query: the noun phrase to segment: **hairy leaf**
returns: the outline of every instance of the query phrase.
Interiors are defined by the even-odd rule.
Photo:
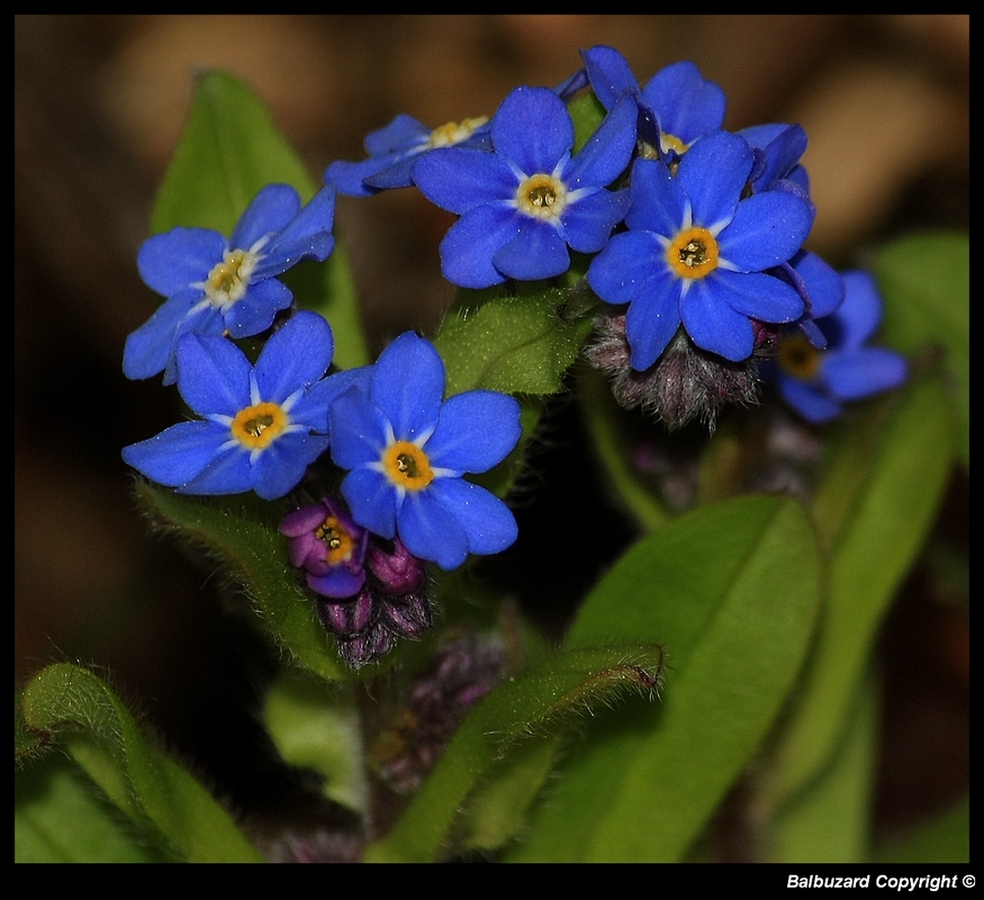
[[[241,832],[231,817],[188,772],[149,741],[128,709],[105,682],[90,671],[60,662],[41,671],[26,685],[21,698],[20,710],[24,729],[38,739],[33,754],[55,742],[64,747],[107,796],[147,839],[173,859],[188,861],[261,861],[261,856]]]

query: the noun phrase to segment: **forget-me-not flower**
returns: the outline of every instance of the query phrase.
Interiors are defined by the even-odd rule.
[[[191,333],[181,337],[177,352],[177,382],[180,395],[199,419],[175,424],[153,438],[123,448],[123,460],[150,479],[185,494],[218,495],[254,491],[267,501],[284,495],[302,481],[306,468],[328,448],[327,417],[328,404],[339,393],[365,377],[367,369],[356,369],[323,378],[332,359],[333,339],[328,323],[317,313],[301,310],[270,337],[253,366],[237,346],[224,337]]]
[[[462,478],[465,473],[483,473],[503,460],[520,438],[519,404],[508,395],[486,390],[467,391],[444,400],[445,375],[443,362],[432,344],[408,331],[389,344],[372,367],[367,387],[352,387],[334,400],[329,411],[332,459],[348,471],[341,488],[356,523],[385,538],[399,537],[410,553],[448,570],[459,567],[469,554],[493,554],[508,548],[517,538],[517,526],[509,507],[487,490]]]
[[[129,379],[144,379],[164,371],[164,385],[176,381],[175,353],[180,337],[187,333],[231,336],[234,340],[258,334],[270,327],[277,312],[292,304],[292,292],[276,277],[304,259],[325,260],[334,249],[333,224],[335,191],[324,187],[303,208],[297,190],[286,184],[271,184],[259,191],[228,238],[214,230],[197,227],[177,227],[147,239],[138,252],[138,271],[146,284],[167,299],[149,320],[126,338],[122,370]]]
[[[681,61],[666,67],[654,75],[644,88],[640,87],[627,61],[621,53],[611,47],[600,45],[582,52],[587,77],[598,100],[606,110],[612,110],[623,95],[628,94],[636,100],[639,110],[639,136],[645,142],[654,145],[658,135],[660,154],[675,157],[684,153],[695,140],[722,127],[726,110],[726,97],[719,85],[704,78],[697,66],[691,61]]]
[[[413,171],[418,159],[433,149],[458,145],[485,150],[491,149],[488,117],[477,117],[449,123],[432,130],[410,115],[400,114],[384,127],[371,133],[365,138],[364,145],[370,157],[359,162],[335,161],[328,166],[324,174],[324,181],[343,195],[363,197],[370,196],[383,190],[408,187],[414,184]]]
[[[779,266],[800,250],[813,222],[812,208],[800,198],[782,191],[771,191],[741,199],[755,156],[743,138],[721,131],[698,139],[682,157],[675,177],[662,161],[639,159],[634,163],[630,182],[631,206],[625,221],[629,230],[615,235],[588,268],[586,279],[597,295],[610,304],[629,304],[625,325],[634,369],[642,371],[653,365],[682,325],[696,346],[736,363],[750,357],[756,344],[753,320],[781,325],[799,319],[805,310],[802,296],[787,282],[764,271]]]
[[[461,216],[442,241],[440,251],[444,276],[454,284],[468,288],[485,288],[511,279],[536,280],[558,276],[570,268],[569,248],[582,253],[596,253],[605,245],[614,226],[625,216],[628,197],[624,190],[611,191],[606,188],[626,169],[635,143],[635,107],[631,100],[618,104],[580,151],[574,156],[574,127],[564,102],[549,88],[519,87],[505,99],[491,122],[492,152],[459,147],[436,150],[421,158],[414,169],[414,181],[427,198],[442,208]]]
[[[869,397],[900,386],[908,375],[908,364],[903,356],[887,348],[867,346],[881,322],[882,302],[872,274],[861,271],[844,272],[844,299],[837,311],[816,322],[827,338],[827,350],[816,349],[801,332],[791,331],[782,338],[778,356],[763,369],[763,374],[776,381],[780,394],[786,402],[809,422],[820,423],[830,421],[842,413],[844,403]]]

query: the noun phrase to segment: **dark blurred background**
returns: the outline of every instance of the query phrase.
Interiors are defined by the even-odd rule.
[[[622,50],[642,83],[668,63],[690,58],[727,93],[729,129],[772,121],[800,122],[810,137],[805,158],[819,215],[808,245],[837,266],[857,264],[864,251],[897,234],[923,227],[969,226],[969,16],[395,16],[239,16],[15,16],[15,684],[52,660],[78,661],[99,667],[158,728],[172,747],[197,762],[218,787],[247,805],[264,799],[236,745],[250,732],[256,693],[273,667],[265,648],[244,621],[229,613],[221,577],[173,544],[151,537],[129,497],[131,477],[119,458],[121,446],[151,436],[176,421],[177,401],[156,382],[128,383],[120,373],[124,337],[150,317],[159,299],[138,280],[134,255],[147,234],[151,204],[187,114],[195,73],[212,66],[227,69],[251,84],[317,177],[333,159],[362,159],[364,135],[405,111],[431,126],[493,111],[518,83],[555,86],[579,66],[578,49],[604,42]],[[968,779],[968,640],[965,595],[919,567],[884,626],[885,720],[877,816],[887,832],[917,820],[962,793]],[[451,219],[409,190],[337,203],[336,228],[349,250],[374,346],[406,328],[432,328],[453,294],[439,276],[438,244]],[[967,478],[957,475],[934,539],[943,552],[967,553]],[[534,514],[540,527],[552,516],[549,494]]]

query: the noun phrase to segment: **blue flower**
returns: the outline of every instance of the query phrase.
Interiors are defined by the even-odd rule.
[[[517,538],[517,526],[508,506],[485,489],[462,479],[465,472],[482,473],[496,465],[514,448],[520,436],[519,405],[513,398],[493,391],[469,391],[444,400],[445,368],[434,346],[409,331],[390,344],[372,367],[368,386],[349,389],[333,402],[329,411],[332,457],[337,465],[349,471],[340,487],[356,523],[385,538],[399,537],[412,555],[435,562],[446,571],[460,566],[469,554],[493,554],[508,548]]]
[[[368,134],[364,143],[370,158],[359,162],[337,161],[330,164],[324,174],[324,181],[343,195],[367,197],[386,189],[408,187],[414,184],[413,171],[415,165],[422,155],[436,148],[459,145],[484,150],[491,149],[488,118],[484,117],[466,119],[459,123],[451,122],[432,130],[425,127],[420,121],[406,114],[397,115],[387,126]]]
[[[256,335],[270,327],[277,312],[291,305],[292,293],[277,277],[303,259],[325,260],[335,247],[332,232],[335,196],[333,189],[322,189],[303,209],[295,188],[275,183],[260,190],[238,222],[229,239],[211,229],[178,227],[147,239],[138,252],[138,268],[144,283],[168,299],[146,323],[127,337],[122,368],[127,378],[143,380],[164,371],[163,384],[173,384],[176,379],[175,353],[180,337],[187,333],[230,336],[235,339]]]
[[[634,164],[630,182],[631,206],[625,222],[629,230],[615,235],[591,264],[585,277],[596,294],[610,304],[628,303],[626,331],[631,350],[631,366],[640,372],[654,365],[682,324],[696,346],[734,362],[749,358],[755,346],[754,321],[779,324],[794,321],[804,313],[804,302],[796,288],[763,270],[779,266],[800,250],[812,224],[812,209],[804,200],[786,192],[771,191],[741,199],[753,164],[753,151],[742,138],[722,131],[698,139],[680,160],[676,178],[662,161],[639,159]]]
[[[635,109],[631,101],[618,104],[579,153],[573,157],[574,127],[564,102],[548,88],[519,87],[504,100],[491,123],[492,152],[457,147],[432,151],[417,163],[413,176],[422,193],[437,205],[461,217],[448,232],[440,247],[443,273],[450,282],[466,288],[485,288],[511,279],[536,280],[559,276],[570,267],[569,247],[581,253],[598,253],[627,209],[627,192],[605,190],[627,167],[635,142]]]
[[[122,459],[151,480],[177,489],[179,493],[205,495],[233,494],[253,490],[267,501],[284,495],[300,482],[307,467],[328,448],[327,406],[338,393],[368,377],[368,369],[357,369],[323,378],[332,358],[333,338],[327,322],[315,312],[301,310],[268,339],[254,367],[238,347],[225,338],[191,333],[180,338],[177,353],[178,389],[185,402],[200,419],[176,424],[153,438],[123,448]]]
[[[797,195],[810,202],[808,173],[800,160],[807,147],[807,136],[801,125],[767,124],[743,129],[737,133],[744,138],[756,152],[756,164],[750,179],[752,192],[760,192],[764,190],[783,190]]]
[[[882,305],[874,279],[868,272],[853,271],[843,274],[845,292],[842,305],[831,315],[818,320],[817,324],[827,338],[828,350],[816,349],[800,332],[790,332],[783,337],[777,358],[763,368],[763,375],[776,381],[780,394],[787,403],[808,421],[815,423],[825,422],[840,416],[845,402],[863,399],[901,385],[907,376],[908,366],[904,356],[886,348],[865,346],[880,324]]]
[[[695,63],[682,61],[662,69],[641,89],[623,55],[611,47],[595,46],[589,50],[582,51],[587,77],[596,96],[606,110],[613,110],[620,97],[626,93],[635,98],[639,108],[639,136],[647,143],[655,145],[658,136],[660,154],[672,156],[682,155],[699,137],[721,129],[725,117],[726,97],[719,85],[704,78]]]

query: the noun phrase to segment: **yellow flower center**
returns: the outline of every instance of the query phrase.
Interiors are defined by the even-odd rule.
[[[278,404],[270,402],[263,402],[243,409],[238,412],[230,426],[233,437],[250,450],[265,448],[281,434],[289,423],[288,416]]]
[[[383,464],[386,475],[394,485],[415,491],[425,488],[434,479],[434,473],[430,467],[429,460],[424,451],[408,441],[397,441],[386,450],[383,457]]]
[[[205,282],[205,292],[211,302],[217,306],[225,306],[235,302],[242,298],[249,284],[251,275],[258,258],[253,254],[243,250],[225,251],[223,261],[212,268]]]
[[[433,130],[429,138],[429,147],[434,148],[455,145],[466,140],[480,127],[488,122],[488,117],[476,117],[463,120],[459,123],[450,122]]]
[[[325,560],[329,565],[337,565],[350,559],[356,542],[353,537],[344,527],[336,517],[329,515],[315,531],[315,536],[324,543],[327,549]]]
[[[794,377],[805,380],[811,380],[819,373],[821,353],[801,334],[792,334],[782,339],[779,350],[778,357],[779,365],[787,372]]]
[[[517,205],[520,210],[533,217],[547,220],[559,217],[565,206],[567,191],[563,183],[550,175],[539,173],[524,180],[519,186],[516,192]]]
[[[682,230],[666,248],[666,259],[671,268],[679,277],[693,279],[704,278],[718,267],[718,246],[716,240],[710,232],[700,226]]]
[[[682,156],[687,150],[689,145],[676,136],[668,133],[660,133],[660,142],[661,148],[664,153],[668,153],[673,151]]]

